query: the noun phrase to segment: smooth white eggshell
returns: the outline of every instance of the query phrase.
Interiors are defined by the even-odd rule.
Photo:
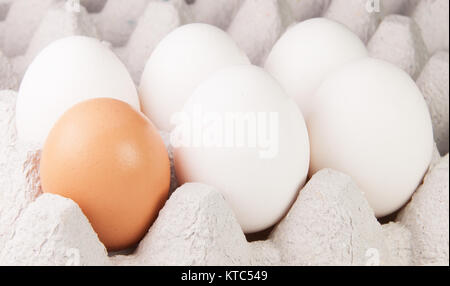
[[[173,114],[181,110],[186,101],[192,94],[195,89],[203,80],[214,72],[223,68],[234,65],[250,64],[248,57],[242,52],[228,35],[220,29],[210,25],[197,23],[182,26],[173,31],[160,42],[150,57],[146,65],[141,79],[139,93],[143,111],[159,129],[170,131],[173,126],[170,121]]]
[[[266,229],[276,223],[287,211],[306,179],[309,166],[309,141],[306,127],[302,114],[295,103],[269,74],[262,69],[251,65],[243,65],[227,68],[217,72],[200,85],[186,104],[182,112],[190,118],[196,117],[200,106],[203,114],[215,112],[222,119],[231,114],[255,114],[262,111],[268,120],[270,112],[278,115],[278,120],[269,121],[278,123],[269,127],[258,121],[258,128],[265,125],[268,132],[266,138],[271,138],[266,147],[260,148],[247,144],[240,147],[236,144],[232,144],[227,147],[201,144],[188,146],[174,146],[174,156],[176,173],[180,183],[199,182],[213,186],[221,190],[225,198],[233,210],[244,232],[251,233]],[[191,134],[201,134],[205,131],[217,130],[213,117],[209,117],[204,124],[191,129]],[[183,129],[181,124],[176,126],[172,133],[172,137]],[[269,156],[261,156],[262,149],[273,153]],[[245,127],[245,137],[255,129]],[[257,137],[264,133],[257,131]],[[223,138],[231,138],[224,135]]]
[[[16,107],[16,125],[19,138],[24,140],[42,145],[45,141],[50,130],[61,115],[72,106],[82,101],[93,98],[106,97],[122,100],[133,106],[136,110],[140,109],[139,99],[136,88],[126,68],[114,54],[104,45],[96,39],[80,36],[72,36],[55,41],[44,49],[33,61],[27,70],[22,81],[18,95]]]
[[[329,77],[317,91],[308,121],[308,127],[311,145],[311,173],[313,174],[324,168],[331,168],[348,174],[355,180],[367,198],[377,217],[385,216],[397,210],[407,202],[422,180],[432,158],[433,142],[432,124],[425,100],[414,82],[405,72],[390,64],[379,60],[367,58],[348,65]]]
[[[265,69],[277,79],[288,94],[294,98],[299,106],[306,120],[307,120],[310,108],[310,101],[319,86],[328,75],[345,64],[350,62],[367,56],[368,52],[363,42],[347,28],[341,24],[324,18],[316,18],[307,20],[289,28],[274,46],[265,63]]]

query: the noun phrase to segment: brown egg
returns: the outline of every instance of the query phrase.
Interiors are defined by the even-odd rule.
[[[53,127],[43,148],[40,166],[41,181],[44,192],[56,194],[72,199],[78,204],[91,223],[100,239],[109,250],[120,250],[134,245],[143,237],[154,220],[167,198],[170,181],[170,165],[167,151],[158,132],[151,122],[125,102],[107,98],[97,98],[79,103],[66,112]]]

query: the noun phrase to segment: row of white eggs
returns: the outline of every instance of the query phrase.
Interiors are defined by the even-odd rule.
[[[96,40],[84,37],[71,37],[56,41],[41,52],[29,67],[22,81],[16,107],[16,124],[19,138],[42,145],[58,118],[75,104],[91,98],[106,97],[121,100],[140,110],[161,130],[186,131],[186,126],[171,125],[176,114],[191,118],[198,116],[199,108],[206,114],[219,114],[222,118],[230,114],[275,114],[276,122],[270,143],[276,144],[275,153],[267,157],[261,156],[261,149],[251,145],[237,148],[213,147],[202,144],[180,144],[174,148],[176,174],[180,182],[200,182],[209,184],[221,190],[245,232],[256,232],[271,226],[283,217],[308,177],[323,168],[332,168],[351,175],[362,190],[378,217],[394,212],[407,202],[421,181],[431,160],[433,138],[431,121],[425,101],[412,79],[401,70],[387,63],[369,58],[365,47],[358,37],[341,25],[326,19],[317,18],[292,26],[275,45],[266,62],[264,69],[251,65],[247,57],[224,31],[205,24],[190,24],[178,28],[163,39],[152,54],[143,73],[138,93],[125,67],[109,49]],[[198,134],[220,127],[211,117],[208,124],[191,125]]]

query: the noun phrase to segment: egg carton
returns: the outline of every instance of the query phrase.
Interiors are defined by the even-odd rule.
[[[449,0],[158,0],[0,0],[0,91],[0,141],[0,265],[449,265],[449,53]],[[146,235],[136,247],[121,253],[108,253],[79,207],[72,200],[51,194],[42,194],[39,178],[40,148],[17,140],[15,126],[15,102],[20,81],[28,65],[43,48],[54,40],[71,35],[85,35],[103,40],[126,65],[137,86],[146,61],[159,41],[172,30],[183,24],[197,22],[212,24],[226,30],[256,65],[262,65],[275,42],[290,24],[321,16],[343,23],[366,43],[371,56],[391,62],[405,71],[416,81],[428,104],[432,118],[436,144],[433,160],[428,172],[410,202],[397,213],[387,218],[377,220],[362,193],[349,176],[330,169],[323,170],[313,176],[301,191],[287,215],[274,228],[255,235],[244,235],[235,217],[220,192],[209,186],[198,184],[177,185],[168,133],[161,132],[171,159],[171,195]]]

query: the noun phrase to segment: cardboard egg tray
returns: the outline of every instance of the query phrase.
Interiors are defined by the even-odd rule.
[[[449,0],[171,0],[167,1],[151,0],[0,0],[0,265],[449,265],[449,259],[449,86]],[[187,184],[178,188],[172,167],[171,196],[146,235],[135,248],[119,253],[108,253],[78,206],[70,199],[42,193],[39,180],[40,149],[16,139],[14,118],[15,100],[21,79],[28,65],[43,48],[54,40],[71,35],[83,35],[99,38],[107,44],[127,66],[137,86],[147,59],[160,40],[173,29],[186,23],[203,22],[225,29],[256,65],[261,65],[275,42],[289,25],[321,15],[344,24],[366,42],[371,56],[394,63],[416,80],[429,106],[433,121],[436,145],[433,161],[422,185],[418,188],[410,202],[397,213],[389,217],[377,220],[361,192],[349,176],[332,170],[324,170],[314,175],[302,190],[286,217],[272,229],[255,235],[244,235],[232,212],[219,192],[211,187],[199,184]],[[168,134],[161,132],[171,154]]]

